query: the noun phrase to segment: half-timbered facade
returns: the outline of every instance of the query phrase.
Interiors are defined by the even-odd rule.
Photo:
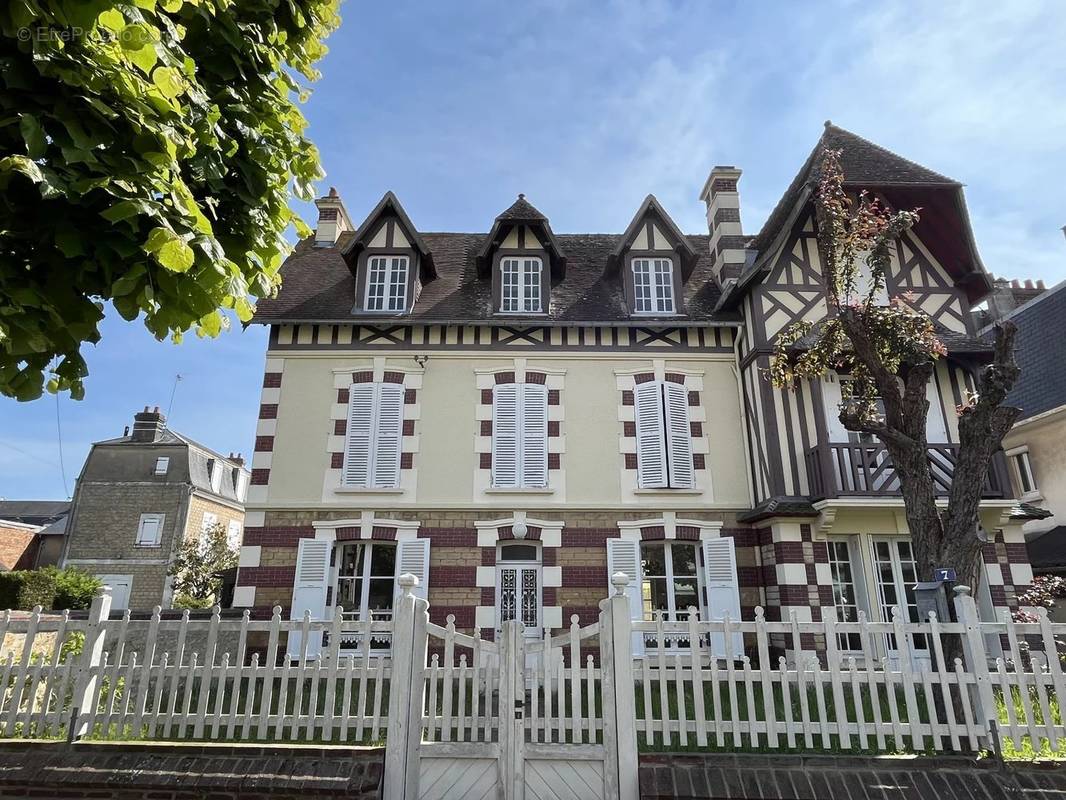
[[[693,606],[703,615],[751,618],[758,605],[772,618],[819,619],[828,606],[842,619],[888,617],[894,605],[913,614],[914,568],[897,480],[882,447],[844,430],[835,415],[848,378],[842,374],[780,392],[764,378],[774,341],[794,320],[821,320],[828,312],[809,193],[816,157],[826,147],[841,147],[848,178],[899,207],[922,206],[922,222],[898,244],[886,295],[901,295],[933,318],[949,351],[930,385],[930,460],[937,485],[947,490],[958,440],[955,414],[989,348],[974,336],[970,310],[991,285],[974,246],[960,185],[842,130],[830,126],[758,236],[743,235],[736,167],[715,167],[703,188],[709,232],[683,234],[655,197],[646,198],[619,234],[559,234],[523,195],[481,234],[420,232],[391,192],[355,227],[335,191],[319,200],[319,229],[285,262],[280,295],[260,303],[255,321],[271,327],[235,604],[265,614],[276,604],[292,613],[389,616],[398,574],[414,572],[435,616],[491,638],[505,619],[521,620],[530,636],[594,618],[614,572],[626,573],[632,613],[682,619]],[[998,464],[989,476],[981,522],[988,539],[982,601],[988,610],[1010,606],[1030,579],[1020,531],[1023,515]]]

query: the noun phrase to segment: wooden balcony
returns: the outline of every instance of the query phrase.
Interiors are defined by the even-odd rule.
[[[892,497],[901,495],[898,477],[884,445],[879,443],[831,443],[817,446],[809,450],[806,456],[807,473],[810,478],[812,496],[824,498],[858,496]],[[932,477],[937,494],[944,497],[948,494],[957,458],[958,444],[930,444],[927,449]],[[982,494],[986,498],[1006,498],[1012,496],[1004,455],[1001,450],[994,456]]]

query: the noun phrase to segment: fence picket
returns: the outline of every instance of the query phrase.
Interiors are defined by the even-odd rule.
[[[781,676],[782,698],[782,704],[784,709],[785,719],[785,729],[786,739],[789,749],[794,749],[796,745],[795,727],[792,706],[789,671],[787,667],[786,657],[780,656],[778,666],[778,671]]]
[[[707,743],[707,726],[704,696],[704,677],[700,644],[701,637],[698,628],[698,621],[697,610],[690,606],[688,610],[688,626],[689,660],[692,678],[694,713],[697,746],[705,747]],[[758,608],[757,615],[762,611]]]
[[[826,658],[828,670],[830,674],[834,713],[840,745],[841,749],[850,749],[850,742],[849,721],[844,696],[844,688],[842,680],[842,660],[839,652],[835,609],[823,609],[822,614],[825,626]]]
[[[957,720],[954,709],[954,703],[951,696],[950,675],[946,665],[939,621],[935,612],[930,612],[930,638],[932,642],[937,672],[939,676],[940,694],[949,731],[949,739],[952,751],[955,752],[959,750],[959,740],[957,728]]]
[[[570,663],[569,670],[571,739],[572,743],[579,743],[581,736],[581,684],[580,631],[579,618],[575,613],[571,618],[570,633]]]

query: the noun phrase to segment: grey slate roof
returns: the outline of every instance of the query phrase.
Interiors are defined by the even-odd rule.
[[[1005,317],[1017,326],[1015,357],[1021,370],[1019,380],[1007,399],[1007,403],[1022,408],[1020,421],[1066,404],[1066,281],[1059,284]],[[990,330],[988,336],[995,336]]]
[[[1034,570],[1056,570],[1066,567],[1066,526],[1057,526],[1046,531],[1027,538],[1027,547],[1029,559]]]
[[[354,279],[341,253],[352,234],[343,234],[335,247],[314,247],[311,240],[302,241],[282,267],[283,285],[278,297],[259,300],[254,322],[267,323],[286,321],[358,321],[387,324],[391,320],[428,323],[473,322],[513,325],[519,321],[511,314],[504,320],[492,314],[491,281],[478,277],[475,257],[486,241],[485,233],[422,233],[422,238],[433,254],[438,277],[425,284],[411,312],[400,317],[376,314],[353,315]],[[585,322],[619,323],[632,321],[625,304],[620,277],[605,275],[608,259],[622,240],[622,234],[558,234],[554,235],[567,261],[566,277],[552,288],[549,314],[529,317],[545,324]],[[690,235],[685,237],[699,257],[684,290],[685,317],[668,317],[670,325],[687,322],[734,322],[737,315],[712,315],[720,293],[712,277],[708,235]],[[642,316],[636,324],[646,326],[653,323]]]
[[[37,525],[48,525],[66,516],[69,512],[71,503],[66,500],[0,500],[0,519]]]

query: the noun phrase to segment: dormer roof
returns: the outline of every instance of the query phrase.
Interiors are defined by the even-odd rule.
[[[634,241],[637,239],[641,226],[649,220],[656,221],[665,229],[664,233],[670,240],[675,252],[679,257],[683,280],[687,280],[690,276],[699,256],[689,239],[678,227],[653,194],[648,194],[624,232],[618,244],[612,253],[608,265],[610,270],[617,271],[625,253],[633,248]]]
[[[396,195],[388,190],[382,198],[350,238],[338,245],[343,256],[353,274],[356,267],[357,256],[361,250],[368,246],[370,239],[376,231],[381,218],[390,213],[394,215],[403,229],[404,234],[411,246],[419,253],[423,280],[428,281],[437,276],[432,252],[410,219]]]
[[[498,249],[512,229],[519,225],[527,225],[549,256],[551,273],[554,280],[560,280],[565,277],[567,258],[550,226],[548,218],[537,209],[526,199],[524,194],[519,194],[517,199],[512,205],[497,216],[482,247],[477,251],[476,262],[479,276],[484,278],[490,276],[493,252]]]

